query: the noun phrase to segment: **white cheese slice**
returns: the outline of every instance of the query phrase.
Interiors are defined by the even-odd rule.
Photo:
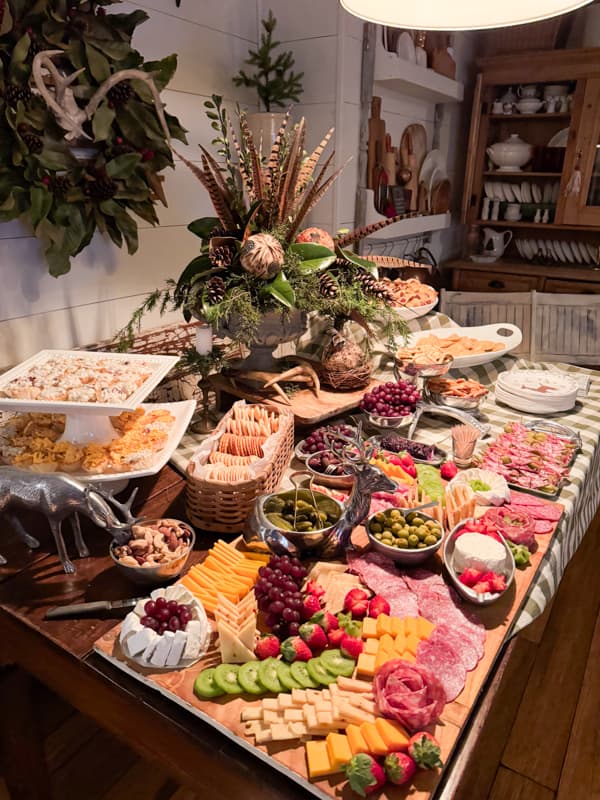
[[[141,627],[141,629],[128,638],[125,643],[125,651],[132,657],[136,657],[143,653],[152,642],[156,642],[158,639],[158,634],[150,628],[145,627]]]
[[[506,553],[504,546],[499,542],[489,536],[474,532],[464,534],[457,539],[455,545],[453,564],[456,572],[461,573],[468,568],[501,573],[505,567]]]
[[[169,654],[166,661],[166,667],[176,667],[181,661],[187,640],[187,632],[179,630],[175,632],[175,633]]]
[[[187,640],[184,649],[183,658],[188,659],[188,658],[192,659],[197,658],[200,654],[203,643],[203,634],[201,621],[192,620],[188,622],[185,632]]]
[[[159,640],[150,658],[150,665],[161,668],[165,667],[174,639],[174,633],[170,631],[165,631],[159,638]]]
[[[166,589],[165,596],[166,600],[174,600],[179,603],[186,605],[192,603],[194,599],[193,594],[181,584],[174,584]]]
[[[151,599],[155,600],[160,597],[165,597],[166,591],[164,588],[158,588],[154,590],[153,590],[150,595]]]
[[[141,662],[145,665],[149,666],[149,663],[155,650],[158,645],[160,640],[160,636],[156,633],[156,638],[152,640],[142,654],[140,658]]]
[[[141,624],[139,616],[133,612],[130,612],[122,622],[120,634],[120,641],[122,645],[129,636],[140,630],[144,627]]]
[[[133,614],[134,613],[141,618],[146,615],[144,606],[148,601],[147,597],[142,599],[138,600],[133,610]]]

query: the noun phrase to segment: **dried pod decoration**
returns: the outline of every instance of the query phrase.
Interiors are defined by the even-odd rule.
[[[240,255],[241,266],[248,272],[260,278],[271,279],[281,270],[284,262],[284,251],[279,241],[269,233],[259,233],[249,237],[241,248]]]

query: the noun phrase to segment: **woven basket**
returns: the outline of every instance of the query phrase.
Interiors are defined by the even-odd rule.
[[[271,413],[275,411],[279,413],[280,427],[279,443],[271,459],[262,471],[251,480],[229,484],[222,482],[195,477],[188,465],[185,499],[187,517],[193,525],[203,530],[236,535],[240,533],[257,497],[275,491],[279,485],[285,470],[290,461],[294,446],[294,416],[289,410],[269,405],[264,407]],[[216,432],[224,431],[231,412],[227,412],[217,427]]]
[[[368,363],[351,370],[346,369],[342,370],[327,369],[322,366],[319,367],[319,374],[323,383],[338,391],[351,391],[366,387],[370,380],[372,372],[372,365]]]

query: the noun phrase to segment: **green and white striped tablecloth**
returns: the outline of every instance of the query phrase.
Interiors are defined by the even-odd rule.
[[[498,374],[503,371],[517,369],[559,369],[575,376],[588,375],[590,379],[588,394],[581,397],[574,410],[550,418],[579,432],[583,447],[570,472],[570,482],[562,490],[557,500],[565,507],[565,512],[531,587],[526,602],[513,627],[513,633],[518,632],[539,616],[555,593],[565,569],[578,547],[598,507],[600,498],[600,373],[564,364],[537,363],[507,356],[481,366],[452,371],[451,376],[474,378],[491,389],[480,409],[491,426],[491,437],[496,438],[508,420],[534,420],[533,416],[496,404],[493,389]],[[415,434],[415,438],[427,443],[438,443],[446,450],[450,442],[448,421],[424,415]],[[172,458],[173,464],[183,472],[201,437],[186,434]],[[456,325],[453,321],[441,314],[433,313],[409,323],[410,330],[416,331]],[[391,376],[383,351],[374,350],[375,359],[379,366],[378,375],[385,379]],[[303,352],[314,353],[314,330],[301,344]]]

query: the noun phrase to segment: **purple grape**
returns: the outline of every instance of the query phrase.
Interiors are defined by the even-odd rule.
[[[284,602],[281,600],[274,600],[269,606],[268,610],[269,614],[272,614],[280,617],[285,606]]]
[[[294,609],[288,607],[283,609],[282,616],[283,620],[287,622],[300,622],[300,613]]]
[[[299,622],[290,622],[288,625],[288,633],[291,637],[292,636],[298,635],[300,624]]]

